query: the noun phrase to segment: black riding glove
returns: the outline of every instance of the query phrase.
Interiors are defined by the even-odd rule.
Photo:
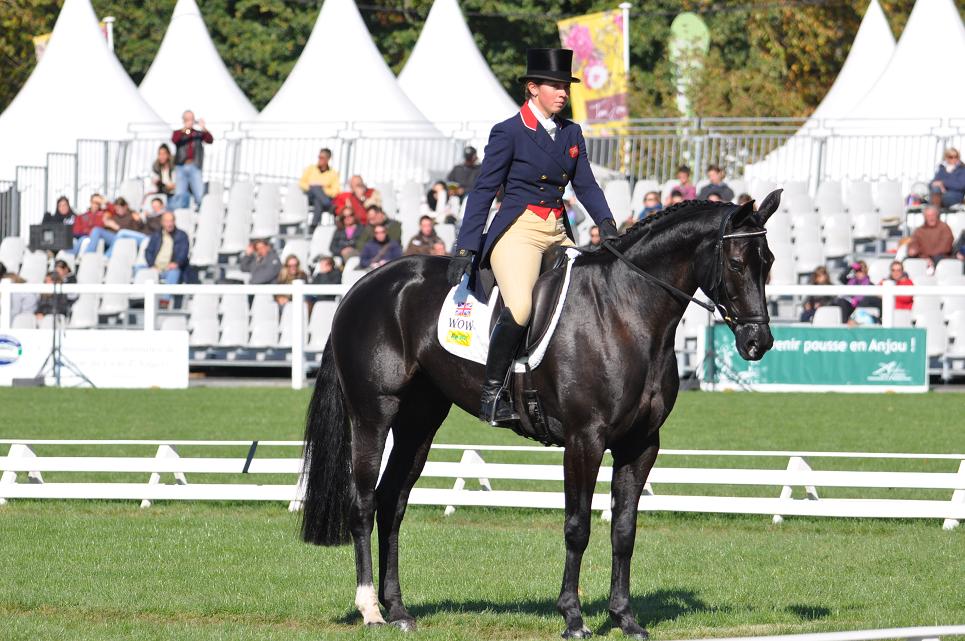
[[[601,240],[620,237],[618,231],[613,219],[606,219],[598,225]]]
[[[470,272],[474,257],[475,252],[465,249],[459,249],[451,259],[447,269],[447,279],[450,287],[456,286],[461,282],[463,275],[467,274]]]

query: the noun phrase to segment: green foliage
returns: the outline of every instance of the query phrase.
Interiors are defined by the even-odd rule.
[[[868,0],[740,4],[736,6],[714,0],[642,0],[634,4],[631,20],[631,115],[635,117],[676,116],[675,88],[667,51],[670,23],[677,12],[689,10],[703,14],[712,35],[711,51],[690,94],[698,115],[741,116],[804,116],[820,102],[844,62]],[[240,87],[260,110],[267,104],[292,69],[309,36],[322,3],[317,0],[205,0],[199,4],[216,47]],[[559,46],[556,19],[615,8],[615,2],[603,0],[460,0],[460,4],[478,47],[514,100],[521,94],[515,79],[525,69],[525,48]],[[0,0],[0,110],[4,109],[18,92],[35,64],[32,37],[52,30],[61,3],[56,0]],[[171,15],[176,0],[92,0],[98,16],[116,16],[116,53],[136,84],[142,80],[155,55]],[[367,0],[361,13],[388,65],[397,73],[404,67],[433,0]],[[896,35],[900,35],[914,0],[880,0]],[[440,79],[440,91],[463,90],[456,79]],[[327,64],[345,64],[334,50]],[[319,65],[319,82],[324,82],[325,68]]]

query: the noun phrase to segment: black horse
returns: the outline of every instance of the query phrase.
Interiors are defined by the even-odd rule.
[[[612,452],[612,578],[608,611],[626,636],[646,637],[630,608],[629,578],[639,496],[659,450],[658,431],[674,405],[679,383],[674,350],[675,329],[698,285],[710,297],[734,332],[738,351],[746,360],[759,360],[772,345],[763,286],[774,257],[768,249],[763,225],[780,203],[780,190],[769,195],[760,206],[691,201],[667,209],[635,225],[612,244],[612,250],[581,255],[574,264],[568,298],[542,364],[532,373],[554,441],[564,446],[566,565],[557,608],[566,621],[565,638],[590,637],[582,618],[578,587],[582,556],[590,538],[591,499],[604,450]],[[354,538],[357,579],[356,604],[366,624],[391,623],[409,631],[416,623],[403,604],[398,569],[398,536],[410,491],[422,472],[433,438],[454,403],[472,414],[477,408],[485,367],[451,356],[437,339],[437,317],[449,287],[446,281],[447,257],[411,257],[392,262],[361,279],[343,299],[334,318],[307,418],[303,540],[320,545],[343,544]],[[377,518],[379,546],[379,585],[375,592],[370,537]],[[384,445],[391,428],[394,444],[380,483],[376,487]]]

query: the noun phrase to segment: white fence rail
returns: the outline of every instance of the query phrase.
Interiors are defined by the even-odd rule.
[[[670,457],[787,458],[786,468],[654,467],[639,504],[639,511],[711,512],[772,515],[777,524],[787,515],[803,516],[943,519],[943,528],[952,529],[965,517],[965,454],[928,454],[701,450],[661,450],[660,462]],[[24,440],[4,439],[0,443],[11,445],[7,456],[0,458],[0,504],[8,499],[86,499],[141,500],[144,507],[154,500],[285,501],[292,510],[299,508],[302,463],[299,457],[255,457],[263,448],[302,447],[298,441]],[[563,491],[495,489],[493,481],[563,482],[563,465],[535,463],[491,463],[484,460],[482,452],[524,452],[535,456],[560,455],[562,449],[519,446],[439,445],[432,449],[462,452],[459,462],[429,461],[421,477],[452,479],[452,488],[415,487],[410,496],[410,504],[445,506],[448,515],[458,506],[472,506],[563,509]],[[958,472],[863,471],[815,470],[813,460],[823,458],[959,461]],[[654,484],[780,487],[779,497],[657,494]],[[898,489],[951,491],[950,499],[820,498],[818,488]],[[51,446],[95,446],[106,449],[118,445],[156,446],[155,457],[117,456],[39,456],[34,449]],[[186,474],[279,474],[296,476],[296,484],[215,483],[189,483]],[[44,482],[44,473],[122,473],[151,475],[146,482]],[[247,446],[247,457],[180,456],[177,447]],[[592,508],[609,519],[610,496],[602,492],[593,495]],[[613,468],[601,467],[597,482],[610,483]],[[161,474],[174,474],[175,484],[161,484]],[[803,488],[806,499],[792,499],[794,488]],[[469,478],[478,481],[480,490],[465,489]],[[18,482],[18,475],[26,474],[27,483]]]
[[[887,639],[901,639],[911,641],[937,641],[945,637],[958,637],[965,636],[965,625],[953,625],[951,626],[928,626],[837,632],[745,637],[718,638],[713,641],[875,641]]]

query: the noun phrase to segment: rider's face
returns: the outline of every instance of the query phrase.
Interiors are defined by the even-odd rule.
[[[550,115],[558,114],[566,105],[569,95],[570,87],[570,83],[564,82],[551,82],[543,81],[538,84],[534,82],[529,83],[530,91],[530,95],[534,95],[534,99],[543,111]]]

